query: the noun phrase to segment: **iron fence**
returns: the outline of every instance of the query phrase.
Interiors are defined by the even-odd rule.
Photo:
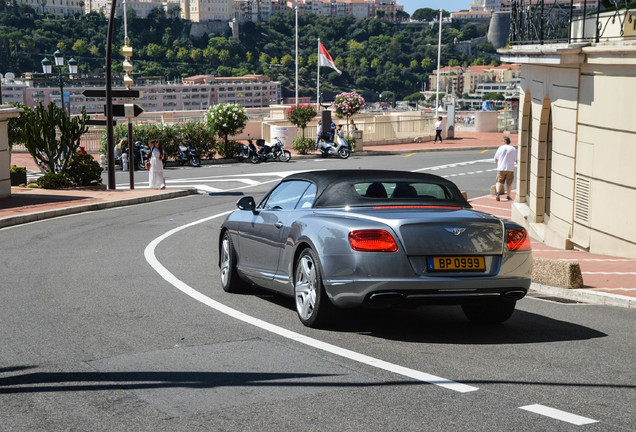
[[[584,43],[617,40],[636,39],[636,1],[627,0],[511,0],[511,22],[510,45],[556,43]]]

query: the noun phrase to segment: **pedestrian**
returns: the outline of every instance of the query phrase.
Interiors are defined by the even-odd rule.
[[[150,167],[149,174],[149,187],[152,189],[165,189],[165,182],[163,170],[163,160],[164,154],[161,140],[158,139],[154,139],[149,142],[152,148],[151,153]]]
[[[504,183],[506,184],[507,200],[512,200],[511,196],[511,189],[514,176],[514,172],[517,161],[517,149],[510,144],[510,138],[506,136],[503,139],[503,143],[497,150],[494,158],[497,165],[496,190],[496,200],[500,202],[500,195],[502,195],[504,191]]]
[[[354,132],[358,130],[356,124],[355,124],[353,119],[354,118],[350,119],[350,128],[349,126],[350,132]]]
[[[329,141],[333,143],[335,138],[336,130],[336,126],[335,122],[332,121],[330,126],[330,130],[328,133],[329,137]]]
[[[436,133],[434,143],[436,143],[438,138],[439,138],[441,144],[442,142],[442,134],[441,136],[442,130],[442,117],[440,116],[439,115],[435,124],[435,131]]]
[[[322,121],[318,119],[316,137],[315,150],[319,150],[318,149],[323,132]]]

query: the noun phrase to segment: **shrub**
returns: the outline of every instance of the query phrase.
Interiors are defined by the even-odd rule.
[[[221,104],[210,106],[206,114],[206,123],[208,128],[216,133],[223,139],[223,143],[217,145],[218,154],[222,157],[234,157],[236,150],[236,143],[230,143],[227,137],[237,135],[243,131],[248,121],[248,117],[243,107],[237,104],[221,103]]]
[[[308,138],[298,137],[292,141],[292,149],[299,152],[301,154],[307,154],[311,150],[315,150],[315,141]]]
[[[52,173],[50,172],[37,179],[36,184],[40,187],[46,189],[60,189],[72,187],[72,183],[68,177],[64,174],[60,173]]]
[[[77,186],[87,186],[99,184],[101,183],[101,175],[103,170],[99,163],[89,154],[76,153],[71,160],[67,173],[68,178]]]
[[[311,105],[295,105],[290,108],[286,111],[287,118],[291,123],[297,127],[301,128],[302,132],[302,137],[305,138],[305,129],[309,121],[310,121],[317,115],[315,108]]]
[[[27,173],[27,171],[25,167],[12,166],[10,169],[10,173]]]
[[[233,158],[238,152],[238,141],[218,141],[216,144],[216,151],[221,158]]]
[[[356,139],[354,136],[348,135],[350,136],[346,136],[345,138],[347,141],[351,151],[355,151],[356,147],[357,140]]]

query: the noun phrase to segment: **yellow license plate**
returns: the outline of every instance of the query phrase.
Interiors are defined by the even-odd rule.
[[[478,256],[473,257],[459,256],[453,257],[433,257],[429,258],[428,263],[429,271],[485,271],[485,261],[484,257]]]

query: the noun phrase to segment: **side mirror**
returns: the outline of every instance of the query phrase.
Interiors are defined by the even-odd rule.
[[[250,196],[246,196],[241,198],[237,201],[237,205],[238,209],[243,210],[251,211],[253,212],[255,210],[256,206],[254,199]]]

